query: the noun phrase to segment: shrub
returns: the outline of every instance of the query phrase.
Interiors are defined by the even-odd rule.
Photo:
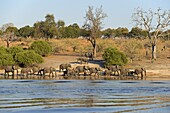
[[[112,48],[111,47],[107,48],[104,52],[103,57],[106,62],[105,61],[105,66],[114,65],[112,64],[117,65],[123,65],[127,63],[128,62],[127,58],[123,53],[119,51],[115,48]]]
[[[1,48],[0,46],[0,54],[5,54],[6,53],[7,54],[8,53],[6,48],[2,46]]]
[[[0,55],[0,66],[4,66],[13,65],[15,63],[12,55],[8,53],[4,53]]]
[[[10,53],[14,58],[16,54],[20,52],[23,52],[24,51],[22,47],[16,46],[12,47],[11,46],[8,50],[9,54]]]
[[[52,48],[49,43],[48,43],[45,41],[36,41],[32,43],[29,49],[33,50],[37,53],[42,56],[47,56],[52,52]]]
[[[38,54],[31,50],[25,50],[27,51],[17,53],[15,57],[15,60],[19,66],[24,67],[30,66],[30,65],[34,64],[38,64],[43,62],[43,58]]]

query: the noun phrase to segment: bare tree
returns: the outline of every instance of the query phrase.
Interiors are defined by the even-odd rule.
[[[90,31],[90,37],[89,35],[88,39],[91,43],[93,47],[93,57],[97,57],[96,56],[97,43],[96,40],[99,36],[100,38],[100,33],[102,22],[102,20],[106,17],[108,16],[103,12],[102,7],[102,5],[100,8],[96,8],[94,12],[94,10],[92,6],[89,6],[88,11],[86,13],[86,18],[85,16],[86,21],[85,24],[85,28]]]
[[[156,60],[157,57],[156,54],[157,39],[160,37],[163,32],[164,31],[169,27],[170,23],[170,11],[162,11],[159,7],[156,12],[155,12],[150,9],[147,11],[142,10],[141,8],[137,8],[135,12],[132,16],[133,20],[136,24],[136,26],[141,27],[142,29],[144,28],[147,32],[147,37],[149,38],[152,49],[152,60]]]
[[[3,39],[6,43],[7,48],[9,48],[11,42],[12,43],[15,39],[15,37],[14,32],[8,32],[3,35]]]

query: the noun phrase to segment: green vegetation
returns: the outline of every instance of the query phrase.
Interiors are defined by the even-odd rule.
[[[27,51],[17,53],[14,59],[15,59],[16,62],[19,66],[24,67],[30,66],[30,65],[34,64],[38,64],[43,62],[43,58],[38,54],[31,50],[25,50]]]
[[[0,66],[4,66],[13,65],[15,63],[12,55],[8,53],[4,53],[0,55]],[[0,52],[1,54],[1,50]]]
[[[104,51],[103,55],[103,59],[107,62],[105,62],[105,66],[114,65],[112,64],[117,65],[122,65],[127,64],[128,61],[126,56],[121,52],[116,49],[117,48],[110,48],[112,47],[108,48]]]
[[[36,41],[32,43],[29,49],[32,50],[33,50],[37,53],[42,56],[47,56],[52,52],[52,48],[48,42],[44,41]]]
[[[20,47],[16,46],[8,48],[2,47],[0,47],[0,67],[5,66],[17,64],[22,67],[30,66],[30,65],[34,64],[38,64],[43,62],[43,58],[38,54],[36,53],[32,50],[24,50]]]
[[[6,48],[2,46],[0,48],[0,54],[2,55],[3,54],[7,54],[8,52]]]
[[[13,57],[14,58],[17,53],[22,52],[24,51],[22,47],[16,46],[12,47],[11,46],[8,50],[8,51]]]

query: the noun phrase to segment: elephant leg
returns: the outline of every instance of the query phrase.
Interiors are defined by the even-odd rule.
[[[141,73],[141,80],[143,80],[143,73]]]
[[[6,71],[4,74],[4,78],[6,79]]]
[[[12,73],[12,79],[14,79],[14,70]]]

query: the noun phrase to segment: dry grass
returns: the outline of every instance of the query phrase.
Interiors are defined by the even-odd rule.
[[[166,41],[158,40],[157,45],[157,50],[158,60],[153,63],[152,64],[150,59],[151,53],[151,49],[150,47],[148,51],[149,53],[149,57],[147,58],[146,59],[145,54],[146,50],[144,46],[145,44],[149,44],[149,40],[147,39],[143,40],[139,40],[129,39],[130,40],[124,39],[99,39],[97,40],[98,48],[98,58],[97,58],[96,62],[92,62],[87,65],[94,66],[100,66],[101,62],[97,62],[97,61],[102,59],[101,55],[104,50],[109,47],[115,47],[126,54],[129,52],[125,49],[127,45],[129,45],[133,43],[136,43],[141,46],[135,50],[136,52],[136,58],[133,62],[128,64],[126,67],[132,69],[140,67],[144,67],[148,70],[147,74],[151,76],[159,76],[156,78],[160,78],[166,75],[165,79],[170,76],[170,41]],[[58,66],[62,63],[70,63],[75,66],[80,65],[76,63],[76,59],[80,56],[75,56],[77,55],[81,55],[81,53],[91,51],[92,49],[90,42],[84,39],[72,39],[68,38],[70,39],[52,39],[48,42],[52,45],[53,49],[57,54],[50,56],[44,58],[45,62],[39,65],[43,67],[48,66],[52,66],[58,68]],[[34,41],[36,41],[33,39],[23,39],[20,41],[11,43],[10,47],[11,46],[15,46],[18,45],[24,47],[29,47],[30,44]],[[6,43],[1,40],[0,41],[0,46],[6,46]],[[73,51],[73,47],[76,47],[75,51]],[[163,50],[164,45],[165,46],[166,46],[165,50]]]

